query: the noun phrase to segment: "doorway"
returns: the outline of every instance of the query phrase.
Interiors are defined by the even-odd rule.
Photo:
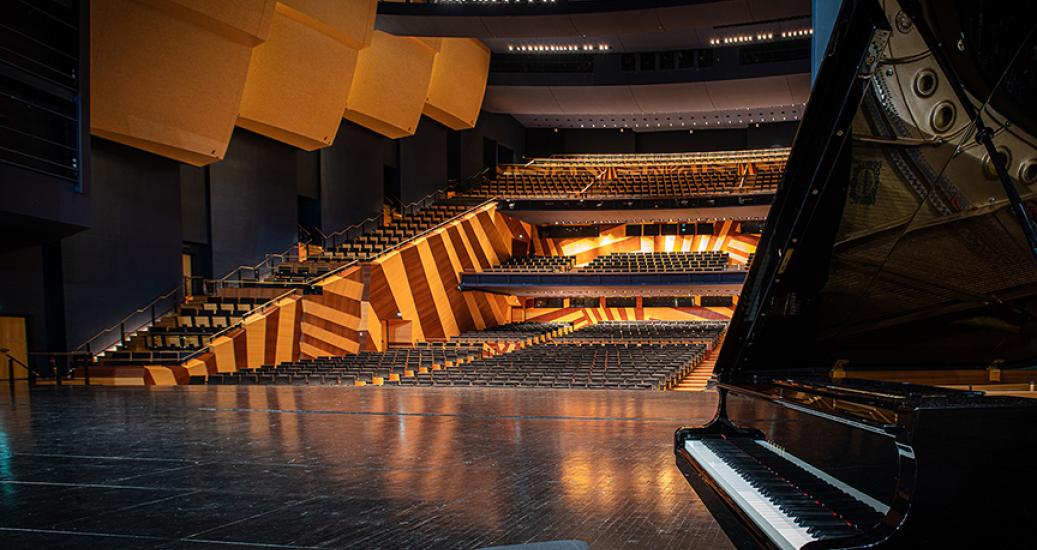
[[[0,354],[0,380],[9,380],[13,369],[14,379],[25,379],[29,376],[27,370],[16,362],[28,365],[28,348],[26,318],[19,316],[0,316],[0,350],[7,350]],[[16,360],[12,369],[7,354]]]

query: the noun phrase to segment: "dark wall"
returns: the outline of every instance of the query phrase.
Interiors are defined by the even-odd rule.
[[[704,130],[669,132],[649,132],[638,134],[638,153],[669,153],[699,151],[724,151],[745,149],[747,141],[747,129],[724,129],[722,130]]]
[[[793,121],[762,125],[758,127],[749,128],[747,135],[747,147],[752,149],[761,148],[767,148],[781,146],[791,146],[796,132],[800,123]]]
[[[92,175],[90,229],[61,241],[62,264],[61,268],[68,346],[75,347],[100,330],[113,324],[133,310],[180,284],[182,239],[180,168],[177,162],[101,139],[92,137]]]
[[[790,145],[799,122],[782,122],[741,129],[647,132],[620,131],[616,129],[561,129],[557,132],[552,129],[529,129],[526,133],[526,155],[530,157],[548,156],[552,154],[577,153],[663,153],[736,150]]]
[[[209,244],[209,201],[205,168],[180,164],[181,205],[183,241],[192,243]]]
[[[212,264],[214,276],[220,277],[242,265],[255,265],[268,254],[286,251],[298,239],[297,218],[298,163],[297,149],[241,129],[235,129],[226,157],[209,167],[209,173]]]
[[[353,123],[343,120],[333,145],[320,151],[322,231],[327,234],[357,223],[380,213],[383,202],[383,167],[389,159],[394,166],[396,162],[395,158],[386,159],[387,144],[395,146],[392,141]]]
[[[27,332],[29,347],[34,350],[46,348],[46,337],[47,329],[44,278],[43,247],[38,245],[0,252],[0,316],[23,316],[27,318]]]
[[[449,129],[426,117],[422,117],[414,136],[399,139],[399,162],[400,194],[399,199],[405,204],[416,201],[439,189],[446,187],[448,167],[447,155],[448,151],[447,137]]]
[[[470,177],[480,172],[483,168],[484,153],[483,149],[485,140],[489,139],[514,151],[516,160],[526,156],[526,129],[510,115],[481,112],[475,128],[459,132],[460,146],[460,176],[462,180]]]
[[[630,131],[621,132],[617,130],[603,132],[593,129],[573,129],[565,133],[565,147],[571,151],[591,151],[601,153],[637,153],[637,134]]]

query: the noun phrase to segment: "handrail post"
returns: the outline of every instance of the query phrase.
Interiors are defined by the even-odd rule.
[[[53,365],[56,386],[62,386],[62,381],[63,374],[58,364],[56,356],[52,356],[50,357],[54,360]]]
[[[90,383],[90,369],[92,358],[88,356],[85,362],[83,367],[84,371],[84,385],[89,387]]]
[[[150,308],[151,322],[153,326],[156,322],[156,314],[155,305],[153,302]]]
[[[13,357],[8,356],[8,367],[9,385],[13,386],[15,377],[14,376],[14,361]]]
[[[120,341],[121,345],[125,346],[126,345],[125,322],[120,322]]]

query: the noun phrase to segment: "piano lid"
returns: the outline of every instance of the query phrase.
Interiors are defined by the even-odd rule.
[[[1037,96],[1037,3],[891,0],[847,0],[792,149],[786,172],[717,366],[721,381],[730,381],[741,372],[831,368],[840,360],[856,367],[985,367],[995,363],[1037,365],[1037,260],[1024,228],[1037,218],[1037,139],[1033,133]],[[1004,164],[1011,188],[1006,188],[982,139],[984,127]],[[1022,198],[1013,205],[1012,190]]]

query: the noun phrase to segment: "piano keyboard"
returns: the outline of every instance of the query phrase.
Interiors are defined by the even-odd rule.
[[[814,540],[854,536],[877,523],[885,512],[884,505],[843,485],[830,476],[818,477],[796,459],[765,442],[748,439],[703,439],[686,441],[685,449],[720,488],[777,547],[785,549],[797,549]]]

